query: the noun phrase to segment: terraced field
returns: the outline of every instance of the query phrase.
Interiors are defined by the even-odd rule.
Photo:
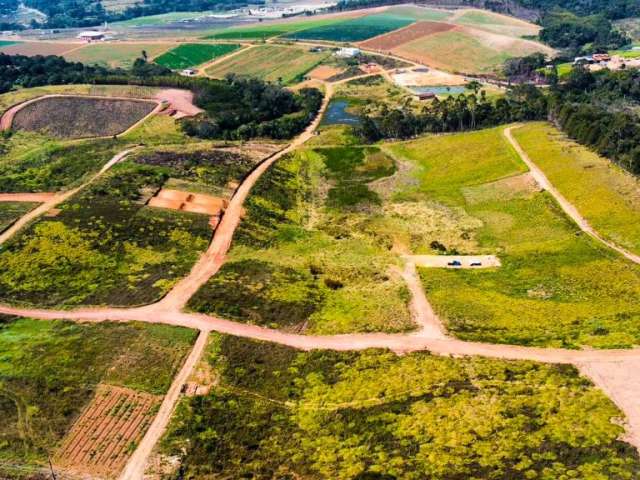
[[[155,62],[161,65],[174,70],[187,68],[199,65],[228,54],[240,48],[240,45],[234,44],[219,44],[215,45],[207,44],[183,44],[167,52],[155,59]]]
[[[261,45],[242,52],[228,59],[224,59],[207,69],[205,74],[214,78],[222,78],[229,73],[234,73],[238,75],[257,77],[268,81],[279,82],[286,84],[300,80],[303,75],[329,56],[331,52],[310,52],[308,48],[273,45]]]

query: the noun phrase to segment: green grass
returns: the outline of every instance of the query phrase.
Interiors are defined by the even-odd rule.
[[[216,12],[208,11],[197,11],[195,12],[173,12],[162,14],[139,17],[110,24],[113,27],[130,27],[155,26],[163,25],[176,22],[198,18]]]
[[[640,254],[640,231],[637,227],[640,222],[640,182],[636,178],[614,165],[607,159],[600,156],[564,137],[562,133],[547,123],[532,123],[513,131],[514,136],[531,158],[544,172],[555,187],[572,203],[597,231],[613,241]]]
[[[163,325],[150,325],[135,323],[76,324],[62,321],[44,321],[28,319],[12,319],[5,316],[0,318],[0,442],[0,477],[6,464],[17,464],[20,468],[46,465],[47,455],[53,455],[59,442],[91,399],[98,384],[105,383],[123,386],[154,394],[164,394],[195,339],[196,331]]]
[[[0,40],[0,47],[5,47],[17,44],[22,42],[12,41]]]
[[[311,20],[294,21],[264,24],[260,23],[245,27],[233,27],[215,32],[203,38],[206,39],[216,39],[220,40],[225,39],[254,40],[266,39],[298,31],[305,29],[321,27],[344,21],[344,18],[331,18]]]
[[[38,205],[36,203],[24,202],[0,202],[0,233],[6,229],[17,220]]]
[[[183,44],[155,59],[155,63],[173,69],[183,69],[199,65],[230,53],[240,48],[240,45],[232,44],[219,44],[215,45],[205,44]]]
[[[215,335],[209,348],[208,362],[218,373],[219,382],[206,397],[183,398],[160,446],[163,453],[179,456],[183,478],[329,478],[338,480],[367,479],[454,479],[587,478],[597,480],[635,478],[640,472],[636,449],[620,440],[619,410],[601,392],[583,379],[573,367],[469,358],[445,358],[418,352],[401,356],[380,349],[362,352],[298,351],[278,345]]]
[[[415,20],[426,21],[446,21],[452,14],[452,12],[447,10],[441,10],[415,6],[416,5],[406,5],[402,6],[391,7],[386,10],[386,13],[415,19]]]
[[[454,23],[476,27],[495,33],[514,37],[535,36],[539,33],[540,27],[534,24],[525,22],[519,19],[497,14],[492,12],[480,10],[469,10],[456,19]]]
[[[133,44],[103,43],[90,44],[84,47],[64,55],[65,59],[74,62],[79,62],[91,65],[97,65],[114,68],[130,68],[135,60],[142,56],[143,51],[147,52],[148,57],[152,59],[169,49],[174,45],[170,43],[146,43],[142,42]]]
[[[329,56],[330,52],[311,53],[307,48],[272,45],[262,45],[242,52],[228,59],[224,59],[206,70],[207,74],[213,77],[222,78],[231,72],[241,76],[257,77],[268,81],[281,82],[285,84],[300,81],[303,75]]]
[[[409,25],[415,21],[414,18],[397,15],[383,13],[381,14],[371,15],[345,21],[339,23],[311,28],[288,34],[286,38],[292,38],[310,40],[317,40],[341,42],[353,42],[362,41]]]
[[[389,270],[399,262],[389,251],[389,239],[376,234],[382,215],[375,213],[381,201],[377,193],[369,187],[368,182],[392,173],[396,169],[390,159],[375,148],[338,148],[302,151],[277,164],[264,174],[254,188],[246,204],[247,214],[236,233],[228,261],[221,269],[188,303],[191,309],[245,322],[308,333],[344,333],[356,331],[404,331],[413,327],[407,307],[408,293],[401,279]]]
[[[478,243],[478,252],[498,254],[502,261],[502,268],[480,271],[422,270],[421,274],[428,297],[451,332],[464,339],[501,343],[577,348],[582,346],[622,348],[638,344],[640,340],[640,309],[636,300],[640,294],[640,269],[579,232],[548,194],[507,182],[489,183],[509,175],[515,175],[522,171],[522,165],[514,163],[514,155],[498,128],[476,133],[433,137],[392,147],[393,151],[414,164],[413,177],[419,184],[406,189],[397,195],[443,203],[450,208],[461,209],[480,223],[467,234]],[[582,179],[573,175],[572,184],[579,184]],[[483,136],[486,142],[474,142]],[[505,194],[508,185],[513,191]]]

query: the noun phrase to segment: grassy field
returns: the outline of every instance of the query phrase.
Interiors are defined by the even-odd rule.
[[[496,253],[502,260],[502,268],[480,271],[460,271],[425,269],[421,273],[428,297],[452,334],[468,340],[577,348],[581,346],[604,347],[627,347],[640,343],[640,309],[636,300],[640,292],[640,268],[601,246],[579,232],[548,194],[536,190],[531,183],[514,177],[524,170],[498,128],[480,132],[427,138],[390,147],[395,154],[413,164],[412,178],[417,182],[397,194],[404,197],[433,201],[464,211],[479,223],[466,234],[478,243],[477,253]]]
[[[240,45],[234,44],[219,44],[215,45],[207,44],[183,44],[167,52],[155,59],[155,63],[157,63],[168,68],[174,69],[183,69],[199,65],[230,53],[240,48]]]
[[[366,16],[329,25],[321,26],[287,34],[286,38],[342,42],[354,42],[361,41],[407,26],[414,22],[413,18],[390,14],[383,13],[379,14]]]
[[[20,478],[20,474],[30,467],[42,467],[46,465],[48,455],[53,455],[60,441],[84,407],[91,399],[99,383],[123,386],[154,394],[164,394],[195,339],[195,331],[169,326],[128,323],[75,324],[61,321],[43,321],[28,319],[15,319],[0,316],[0,443],[0,476],[7,478]],[[19,470],[9,470],[7,465],[19,465]]]
[[[33,56],[40,55],[45,56],[54,55],[59,56],[74,49],[79,47],[80,45],[76,43],[46,42],[40,41],[31,41],[29,42],[14,42],[8,45],[0,46],[0,53],[4,53],[8,55],[18,55]]]
[[[233,73],[243,76],[251,76],[274,82],[279,81],[285,84],[292,83],[300,79],[303,75],[329,56],[331,52],[323,52],[315,53],[309,52],[307,48],[270,45],[261,45],[247,50],[226,60],[222,60],[206,70],[207,75],[217,78],[222,78],[229,73]]]
[[[414,103],[413,96],[404,89],[396,85],[385,80],[383,76],[375,76],[352,80],[336,86],[334,94],[333,101],[346,101],[349,105],[347,111],[354,114],[374,114],[378,112],[383,105],[387,108],[397,108],[401,106],[410,106]]]
[[[211,236],[209,216],[148,207],[144,205],[168,180],[188,182],[213,187],[240,179],[254,165],[254,161],[243,155],[218,150],[190,151],[182,146],[176,150],[141,152],[135,159],[120,163],[88,188],[60,206],[61,212],[55,217],[40,219],[8,244],[0,255],[0,282],[3,301],[32,304],[68,306],[81,304],[98,305],[138,305],[155,301],[169,290],[177,279],[186,274],[199,255],[207,246]]]
[[[615,242],[640,254],[640,183],[638,179],[618,168],[608,160],[567,139],[556,129],[547,123],[532,123],[514,131],[514,136],[531,158],[545,173],[551,182],[587,219],[598,231]]]
[[[394,162],[375,147],[306,150],[278,163],[260,179],[246,205],[248,214],[236,233],[233,248],[225,265],[190,301],[190,308],[197,311],[217,314],[230,319],[300,332],[333,334],[357,331],[403,331],[413,327],[407,307],[408,294],[402,280],[391,271],[398,263],[397,257],[390,250],[393,240],[378,231],[383,230],[382,199],[369,185],[371,181],[390,175],[395,171]]]
[[[21,217],[37,206],[37,203],[23,202],[0,202],[0,232],[4,231],[7,228],[14,222]]]
[[[414,5],[404,5],[402,6],[393,6],[387,9],[384,13],[410,18],[421,21],[445,21],[452,15],[452,11],[447,10],[443,10],[421,7]]]
[[[13,130],[39,132],[55,138],[69,139],[114,136],[125,131],[151,113],[156,107],[156,103],[148,101],[70,97],[53,97],[39,100],[24,107],[15,114],[12,125]]]
[[[414,59],[435,67],[454,72],[475,73],[489,73],[494,71],[503,64],[505,60],[515,56],[524,56],[539,51],[546,52],[548,48],[533,42],[488,33],[484,34],[480,30],[462,28],[458,27],[458,29],[437,33],[410,42],[393,49],[394,52],[407,58]]]
[[[462,25],[467,25],[487,30],[491,32],[515,37],[534,36],[538,34],[540,27],[534,24],[515,18],[483,10],[468,10],[455,19],[454,23]]]
[[[184,20],[188,20],[197,18],[211,14],[216,12],[208,11],[197,11],[195,12],[173,12],[162,14],[139,17],[123,21],[111,23],[110,26],[115,28],[122,27],[140,27],[159,26]]]
[[[623,430],[619,423],[620,412],[602,392],[580,377],[573,367],[480,359],[435,357],[423,352],[399,356],[379,349],[363,352],[297,351],[290,348],[238,338],[214,335],[207,360],[215,370],[218,382],[206,397],[183,398],[161,446],[164,453],[181,457],[181,474],[185,478],[329,478],[338,480],[395,479],[454,479],[587,478],[591,479],[634,478],[640,473],[640,464],[634,448],[618,439]]]
[[[207,39],[227,39],[262,40],[302,30],[321,27],[331,25],[345,20],[345,17],[336,17],[320,19],[298,20],[264,24],[260,23],[242,27],[233,27],[215,32],[205,37]]]
[[[146,51],[149,58],[153,59],[171,48],[175,44],[165,43],[97,43],[95,44],[90,44],[84,47],[64,55],[65,59],[69,61],[79,62],[91,65],[99,65],[114,68],[130,68],[133,64],[136,58],[142,57],[142,52]]]
[[[0,40],[0,47],[6,47],[20,43],[21,42],[13,41]]]

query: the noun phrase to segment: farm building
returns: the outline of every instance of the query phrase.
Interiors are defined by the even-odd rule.
[[[105,34],[104,32],[92,31],[83,31],[77,35],[77,38],[88,42],[97,41],[103,41],[105,38]]]
[[[360,49],[356,48],[340,48],[340,49],[336,51],[335,56],[339,57],[340,58],[351,58],[360,55],[361,51]]]
[[[196,76],[197,75],[197,71],[193,69],[185,69],[180,72],[180,75],[190,77]]]

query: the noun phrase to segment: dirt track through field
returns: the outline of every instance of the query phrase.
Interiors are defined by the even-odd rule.
[[[640,255],[635,254],[606,239],[599,234],[580,213],[576,207],[568,201],[548,179],[544,173],[532,160],[512,135],[512,130],[519,127],[521,125],[509,126],[504,131],[504,135],[530,170],[532,175],[541,188],[549,192],[555,199],[563,210],[579,227],[584,232],[607,247],[617,252],[636,264],[640,264]]]
[[[282,344],[303,350],[326,349],[343,351],[384,348],[400,353],[427,350],[435,354],[451,356],[477,356],[513,360],[529,360],[550,363],[573,364],[579,366],[593,381],[613,398],[626,415],[630,423],[629,440],[636,448],[640,448],[640,412],[640,405],[627,392],[640,392],[640,374],[635,374],[636,368],[622,379],[620,365],[640,364],[640,348],[625,350],[574,350],[469,342],[447,337],[444,328],[429,304],[412,262],[408,262],[401,273],[412,295],[411,309],[419,329],[413,333],[395,334],[375,333],[314,336],[289,333],[253,325],[235,322],[206,315],[180,311],[191,297],[222,265],[240,220],[243,204],[254,184],[271,165],[312,137],[333,94],[333,86],[326,83],[326,94],[319,114],[312,124],[286,148],[264,160],[245,179],[232,199],[208,249],[185,278],[160,302],[145,307],[125,309],[111,308],[89,308],[61,311],[0,306],[0,313],[43,319],[65,319],[90,322],[113,321],[125,322],[136,321],[182,326],[200,330],[201,334],[163,401],[158,414],[122,473],[120,479],[141,480],[148,458],[167,426],[180,395],[180,391],[202,354],[210,331]],[[552,186],[511,137],[509,128],[505,133],[541,185],[562,199],[564,210],[582,226],[588,225],[575,209]],[[113,158],[95,178],[130,152],[126,151]],[[610,246],[591,229],[591,235]]]

